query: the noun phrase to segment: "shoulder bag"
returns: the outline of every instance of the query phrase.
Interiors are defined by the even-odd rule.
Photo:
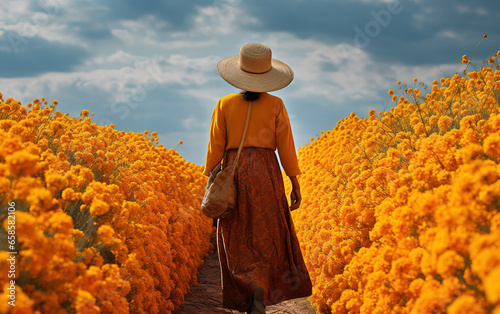
[[[211,170],[207,183],[204,196],[201,206],[203,214],[211,218],[220,219],[228,217],[234,212],[236,201],[236,189],[234,183],[234,173],[242,148],[248,125],[251,109],[252,102],[250,102],[248,108],[245,125],[237,154],[232,167],[228,167],[226,164],[227,160],[227,150],[225,151],[223,159],[220,163]]]

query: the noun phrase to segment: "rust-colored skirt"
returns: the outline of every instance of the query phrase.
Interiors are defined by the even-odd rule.
[[[312,284],[306,268],[294,228],[285,194],[283,179],[275,152],[269,148],[248,147],[242,149],[235,173],[235,182],[238,194],[235,213],[229,217],[218,220],[217,233],[217,243],[222,283],[223,307],[243,312],[250,309],[253,290],[261,285],[265,291],[264,302],[266,306],[276,304],[286,300],[310,296],[312,292]],[[238,149],[230,149],[227,153],[228,165],[234,161]]]

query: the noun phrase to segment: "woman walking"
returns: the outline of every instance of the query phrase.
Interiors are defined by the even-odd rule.
[[[223,307],[249,313],[265,313],[265,306],[276,304],[286,300],[310,296],[312,292],[312,284],[301,253],[290,212],[300,207],[301,200],[300,187],[296,176],[300,174],[289,118],[282,99],[267,93],[286,87],[293,79],[293,71],[287,64],[272,58],[271,49],[264,44],[250,43],[241,47],[239,55],[226,58],[218,63],[217,69],[222,78],[243,91],[220,98],[213,112],[204,175],[208,176],[210,172],[221,160],[226,152],[225,163],[232,166],[242,137],[248,106],[252,103],[248,126],[234,176],[234,182],[237,192],[237,202],[235,211],[231,216],[217,220],[217,245],[221,272]],[[285,193],[283,179],[275,152],[276,148],[286,174],[292,181],[291,204],[289,208]]]

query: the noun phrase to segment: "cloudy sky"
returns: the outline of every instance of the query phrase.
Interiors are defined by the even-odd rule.
[[[488,34],[476,53],[477,66],[500,49],[500,2],[496,0],[270,0],[207,0],[144,0],[75,1],[67,0],[8,0],[0,3],[0,93],[26,103],[40,97],[59,100],[58,110],[76,117],[84,108],[96,113],[92,120],[102,125],[114,123],[117,129],[137,132],[156,131],[163,146],[176,148],[186,160],[199,164],[205,163],[211,113],[218,99],[237,90],[221,79],[216,72],[216,63],[222,58],[237,54],[241,45],[250,42],[261,42],[271,47],[274,57],[288,63],[295,70],[295,79],[290,86],[273,94],[283,98],[289,114],[297,148],[324,130],[332,129],[340,119],[352,112],[364,117],[372,107],[378,111],[392,106],[387,90],[395,89],[398,94],[396,80],[411,83],[414,76],[425,83],[463,71],[461,58],[465,53],[470,57],[482,35]],[[185,143],[181,146],[176,145],[180,139]]]

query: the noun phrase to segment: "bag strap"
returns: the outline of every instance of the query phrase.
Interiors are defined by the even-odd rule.
[[[231,172],[231,176],[233,176],[235,169],[239,159],[240,154],[242,149],[243,143],[247,130],[249,122],[250,114],[251,110],[252,102],[250,102],[248,107],[246,119],[244,128],[242,136],[238,150],[237,155],[236,155],[232,171]],[[227,149],[224,156],[225,157],[227,153]]]

